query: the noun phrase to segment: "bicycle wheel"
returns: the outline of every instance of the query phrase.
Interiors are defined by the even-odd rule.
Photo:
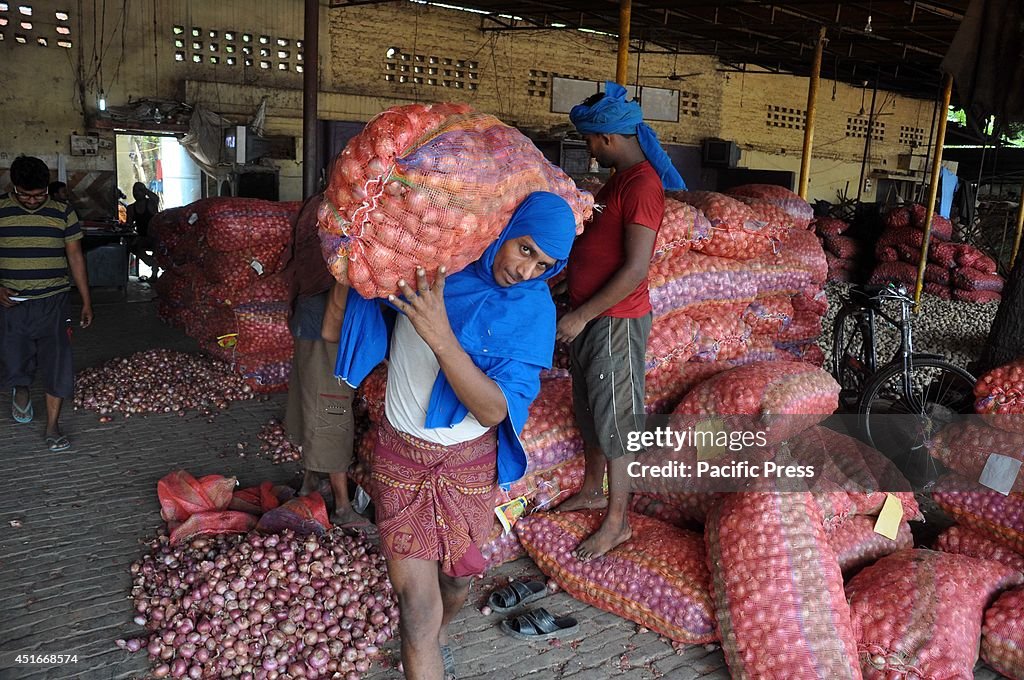
[[[902,364],[890,364],[879,371],[866,387],[860,403],[861,422],[867,443],[888,456],[914,486],[922,486],[938,478],[944,468],[928,454],[928,443],[937,432],[959,415],[973,412],[975,379],[969,372],[944,360],[914,355],[912,359],[909,394],[904,385],[904,372]]]
[[[841,387],[840,402],[850,408],[856,407],[870,376],[874,371],[874,358],[872,354],[871,332],[867,312],[862,309],[845,309],[839,313],[833,325],[832,346],[832,373]]]

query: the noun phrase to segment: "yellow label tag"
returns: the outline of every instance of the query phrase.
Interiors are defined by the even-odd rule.
[[[896,539],[898,534],[899,528],[903,519],[903,511],[902,504],[899,498],[892,494],[887,494],[886,499],[880,512],[874,527],[874,531],[892,540]]]
[[[234,347],[237,343],[237,333],[231,333],[233,334],[228,334],[217,337],[217,344],[223,348],[230,348]]]
[[[518,519],[524,515],[527,505],[527,500],[523,495],[508,502],[495,507],[495,513],[504,530],[504,534],[508,534]]]
[[[719,435],[725,431],[725,422],[719,418],[710,418],[698,422],[694,428],[694,441],[696,442],[697,456],[698,461],[718,459],[728,453],[727,438]],[[716,442],[722,440],[721,446]]]

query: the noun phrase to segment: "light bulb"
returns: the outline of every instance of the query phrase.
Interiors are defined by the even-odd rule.
[[[869,34],[873,32],[872,23],[872,17],[869,13],[866,24],[864,28],[864,33]]]
[[[106,111],[107,105],[104,91],[102,89],[99,94],[98,101],[98,107],[99,111]]]

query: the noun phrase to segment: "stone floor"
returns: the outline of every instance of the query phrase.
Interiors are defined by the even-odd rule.
[[[116,679],[145,677],[149,662],[144,652],[132,654],[114,647],[114,639],[141,632],[132,620],[129,567],[161,524],[155,482],[172,469],[183,468],[197,476],[216,473],[237,476],[243,487],[268,479],[279,483],[294,480],[298,469],[293,465],[276,466],[261,458],[240,458],[233,452],[237,441],[252,441],[263,422],[282,411],[282,396],[236,403],[211,421],[198,414],[121,419],[102,425],[92,412],[66,412],[62,422],[75,447],[70,453],[50,454],[42,444],[42,422],[16,426],[9,417],[10,395],[0,395],[0,453],[5,471],[0,479],[0,680],[65,678]],[[452,631],[460,678],[549,679],[568,677],[581,679],[729,678],[721,652],[694,646],[677,655],[668,643],[624,620],[575,601],[561,592],[548,597],[543,604],[558,615],[573,614],[582,624],[578,637],[557,643],[521,643],[500,634],[497,616],[483,617],[478,609],[494,580],[537,571],[527,559],[500,568],[475,586],[470,601],[453,624]],[[76,367],[92,366],[114,357],[156,347],[196,351],[195,342],[158,321],[146,286],[132,285],[125,303],[116,295],[97,295],[95,326],[75,334]],[[14,664],[15,654],[74,654],[78,663],[28,666]],[[399,679],[394,644],[385,648],[384,660],[366,676],[372,680]],[[33,396],[37,413],[44,408],[37,385]],[[977,677],[996,677],[983,670]]]

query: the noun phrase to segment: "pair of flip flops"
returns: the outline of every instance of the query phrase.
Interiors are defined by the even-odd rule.
[[[63,435],[56,436],[47,436],[44,441],[50,452],[61,452],[71,448],[71,444],[67,437]]]
[[[579,630],[579,622],[573,617],[556,617],[542,607],[529,610],[501,621],[500,627],[503,632],[515,638],[527,640],[544,640],[568,636]],[[508,585],[493,592],[488,599],[488,604],[494,612],[506,614],[547,596],[547,586],[539,581],[525,581],[513,580]]]

